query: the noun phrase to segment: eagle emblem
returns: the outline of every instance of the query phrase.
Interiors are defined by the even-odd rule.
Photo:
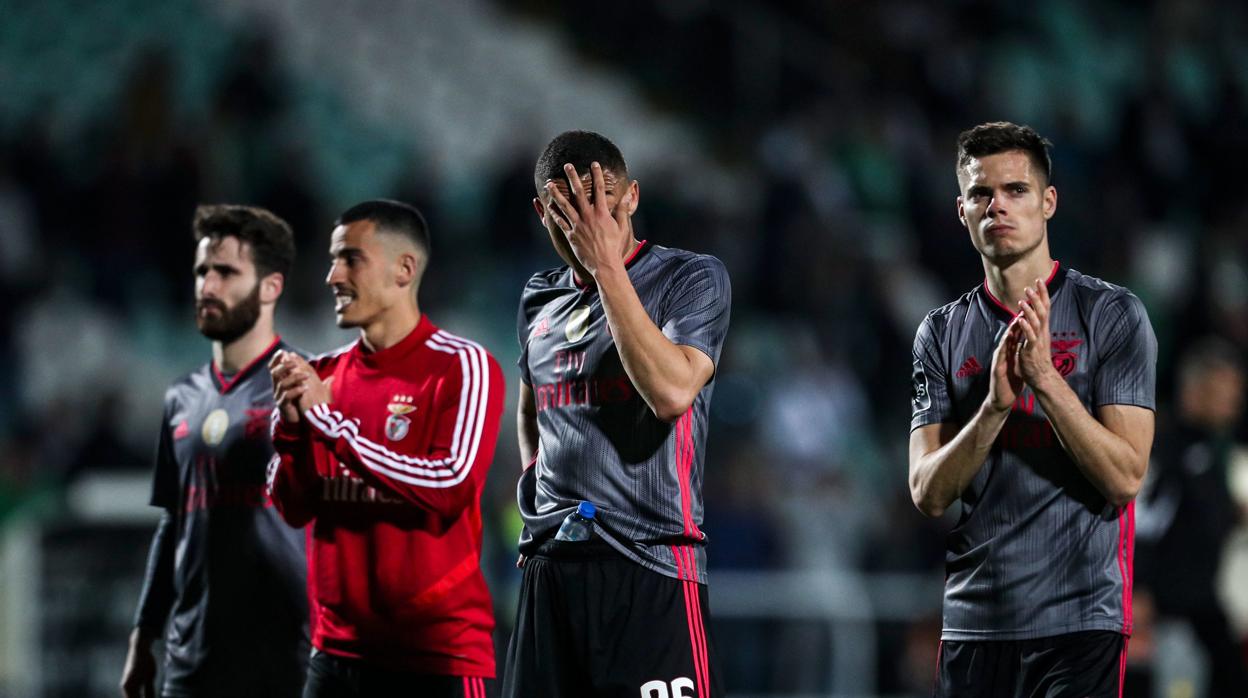
[[[1073,350],[1084,342],[1079,339],[1071,340],[1055,340],[1051,341],[1052,359],[1053,365],[1063,377],[1069,376],[1075,370],[1077,363],[1077,356]]]
[[[390,414],[385,423],[385,433],[388,440],[399,441],[406,437],[410,430],[411,420],[407,415],[415,411],[416,407],[412,404],[413,400],[412,396],[404,395],[395,395],[387,407]]]

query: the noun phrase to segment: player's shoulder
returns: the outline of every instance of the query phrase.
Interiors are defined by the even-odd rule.
[[[543,306],[554,298],[571,291],[567,278],[570,272],[567,265],[535,272],[527,281],[522,291],[520,299],[520,307],[528,314]]]
[[[212,365],[208,362],[174,379],[166,388],[164,396],[164,404],[168,408],[180,405],[188,405],[193,403],[197,400],[199,395],[209,390],[216,391],[216,387],[211,375]]]
[[[1086,298],[1094,298],[1104,300],[1123,300],[1136,297],[1133,293],[1126,287],[1078,271],[1072,268],[1067,268],[1065,283],[1071,288],[1073,293]]]
[[[566,265],[555,267],[539,271],[533,274],[526,283],[524,288],[524,292],[526,296],[530,293],[535,293],[558,287],[570,268]]]
[[[920,324],[919,331],[923,332],[924,328],[933,333],[939,335],[951,326],[969,317],[976,306],[976,295],[984,291],[981,284],[961,295],[952,301],[931,310],[926,314]]]
[[[1146,314],[1142,301],[1128,288],[1090,275],[1084,274],[1072,268],[1067,268],[1065,282],[1070,291],[1072,299],[1078,308],[1089,316],[1100,314],[1109,309],[1116,309],[1121,313]]]
[[[675,269],[679,268],[687,270],[703,267],[726,273],[726,268],[722,261],[713,255],[677,248],[648,243],[650,248],[648,252],[649,256],[664,268]]]
[[[476,341],[438,327],[424,342],[426,348],[444,357],[446,361],[455,361],[461,358],[467,358],[471,361],[484,362],[491,365],[497,365],[497,361],[494,357],[483,345]]]

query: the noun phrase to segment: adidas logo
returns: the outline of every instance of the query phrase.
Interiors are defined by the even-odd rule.
[[[965,361],[955,374],[957,378],[965,378],[977,375],[985,370],[973,355]]]

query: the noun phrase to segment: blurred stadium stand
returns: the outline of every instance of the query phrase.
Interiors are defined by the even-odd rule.
[[[909,351],[921,315],[979,283],[983,272],[954,215],[953,140],[960,129],[993,118],[1030,123],[1053,140],[1060,210],[1051,227],[1052,248],[1064,263],[1133,289],[1146,302],[1161,345],[1159,425],[1168,421],[1175,357],[1197,338],[1218,333],[1248,351],[1248,203],[1235,176],[1248,158],[1248,7],[1228,1],[994,3],[982,0],[859,3],[675,0],[604,4],[555,0],[367,2],[300,0],[0,0],[0,360],[11,369],[0,399],[0,696],[114,696],[155,511],[145,506],[148,462],[166,383],[210,357],[192,322],[190,216],[197,201],[264,204],[293,223],[301,253],[277,320],[286,339],[315,352],[352,339],[333,327],[322,280],[330,220],[354,200],[388,195],[417,203],[432,221],[435,249],[421,304],[440,325],[486,343],[516,381],[515,305],[528,274],[558,264],[530,209],[532,160],[549,137],[569,127],[601,130],[619,143],[642,187],[639,231],[655,242],[713,252],[727,262],[734,282],[734,320],[717,378],[705,483],[715,629],[729,687],[735,696],[928,696],[939,630],[944,521],[925,520],[914,510],[905,487]],[[506,417],[487,497],[487,564],[504,644],[516,594],[515,423]],[[1131,696],[1198,696],[1206,669],[1186,629],[1162,619],[1133,640]],[[1248,587],[1243,583],[1248,544],[1241,527],[1222,577],[1241,641],[1248,629]]]

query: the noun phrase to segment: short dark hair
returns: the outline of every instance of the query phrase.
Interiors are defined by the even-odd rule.
[[[606,170],[610,171],[618,177],[627,178],[628,174],[626,163],[618,147],[606,137],[594,132],[578,130],[562,132],[551,140],[541,154],[537,161],[534,174],[535,185],[539,192],[543,190],[545,182],[565,176],[563,166],[567,163],[571,163],[579,173],[583,174],[589,171],[592,163],[597,162]]]
[[[201,205],[196,208],[193,220],[193,235],[197,244],[205,238],[215,242],[227,237],[233,237],[248,245],[252,260],[260,277],[279,272],[285,277],[289,276],[294,262],[295,248],[292,230],[284,220],[267,210],[258,207],[228,204]]]
[[[1201,378],[1211,371],[1218,369],[1230,369],[1244,373],[1244,363],[1235,345],[1225,339],[1214,336],[1199,340],[1183,353],[1178,366],[1178,376],[1180,385],[1186,386]]]
[[[1029,126],[1003,121],[980,124],[959,134],[957,141],[958,148],[957,165],[957,173],[967,166],[972,158],[977,158],[1013,150],[1020,150],[1026,152],[1035,164],[1044,173],[1045,183],[1051,182],[1052,166],[1049,150],[1053,144]]]
[[[362,202],[351,207],[341,214],[335,222],[336,227],[366,220],[373,222],[378,231],[401,235],[407,238],[428,256],[431,251],[430,236],[426,219],[415,206],[399,201],[387,199],[376,199]]]

